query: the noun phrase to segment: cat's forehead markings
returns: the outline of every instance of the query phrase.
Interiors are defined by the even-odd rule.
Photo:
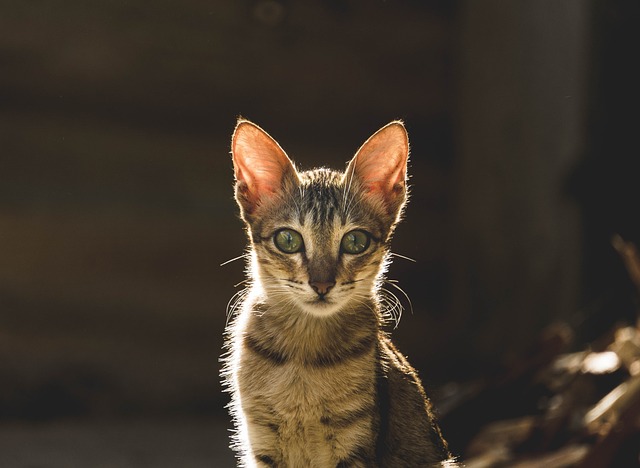
[[[311,212],[307,211],[308,212],[302,213],[300,214],[299,221],[299,227],[303,229],[305,228],[309,230],[310,233],[314,225],[313,221],[313,217]]]

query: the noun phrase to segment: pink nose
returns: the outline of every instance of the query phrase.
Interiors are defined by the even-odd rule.
[[[335,284],[335,282],[326,282],[314,281],[310,281],[309,284],[318,295],[322,297],[323,296],[327,294]]]

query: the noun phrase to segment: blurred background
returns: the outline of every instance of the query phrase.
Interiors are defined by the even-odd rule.
[[[72,1],[29,0],[4,2],[0,8],[0,466],[234,466],[227,444],[228,420],[218,374],[227,303],[244,277],[242,262],[219,265],[243,253],[245,238],[233,196],[229,144],[236,118],[241,115],[263,126],[303,169],[324,165],[340,169],[369,135],[392,119],[404,119],[410,134],[412,199],[393,243],[394,251],[416,262],[396,258],[390,273],[412,300],[393,335],[436,398],[449,382],[463,383],[496,372],[527,349],[547,325],[563,319],[575,329],[579,343],[595,338],[618,320],[633,320],[635,311],[628,279],[609,241],[615,232],[638,244],[640,185],[633,161],[637,158],[640,98],[637,47],[640,42],[640,5],[631,0],[499,1],[241,0]],[[454,451],[458,451],[455,427],[446,430]]]

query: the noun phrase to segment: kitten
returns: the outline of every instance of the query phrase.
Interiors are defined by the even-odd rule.
[[[279,144],[258,126],[240,118],[232,138],[232,154],[236,181],[235,194],[249,237],[249,286],[240,296],[239,311],[227,331],[228,350],[223,375],[232,397],[230,410],[237,428],[233,443],[243,467],[395,467],[456,466],[432,414],[431,407],[415,371],[382,330],[384,319],[379,290],[389,259],[389,244],[407,197],[406,172],[409,148],[407,132],[401,122],[392,122],[371,136],[360,148],[344,173],[326,169],[298,172]]]

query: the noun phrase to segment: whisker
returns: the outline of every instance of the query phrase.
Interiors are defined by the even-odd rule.
[[[270,307],[264,309],[259,315],[261,317],[272,309],[284,308],[280,306],[293,306],[294,302],[291,297],[289,297],[285,294],[276,294],[277,300],[272,304],[270,304]]]
[[[352,180],[354,175],[356,163],[358,161],[354,161],[353,167],[346,176],[346,180],[344,186],[343,196],[342,201],[342,210],[346,215],[347,209],[347,196],[350,192]]]
[[[288,278],[280,277],[274,277],[274,279],[291,283],[302,284],[302,282],[296,281],[298,280]]]
[[[343,281],[345,282],[340,283],[340,286],[354,284],[359,282],[364,281],[365,278],[361,278],[361,279],[352,280],[348,281]]]
[[[246,252],[241,255],[226,261],[220,264],[219,266],[224,266],[240,259],[245,258],[249,255]]]
[[[250,279],[245,279],[234,285],[234,289],[236,287],[238,287],[243,284],[247,283],[251,281]]]
[[[413,308],[411,300],[408,295],[401,287],[396,284],[398,280],[393,280],[385,279],[384,282],[387,283],[391,286],[392,286],[402,293],[402,294],[406,299],[408,302],[410,306],[410,311],[413,315]]]
[[[415,263],[418,262],[414,259],[407,256],[402,255],[394,252],[389,252],[390,255],[396,257],[401,258]]]
[[[362,202],[354,196],[353,196],[348,200],[348,204],[347,207],[345,211],[348,217],[350,217],[353,210],[355,210]]]
[[[244,299],[250,291],[248,287],[236,292],[231,298],[227,304],[226,309],[226,318],[225,327],[228,326],[229,322],[242,303]]]
[[[374,308],[372,307],[372,303],[371,298],[365,295],[361,294],[355,294],[350,298],[353,303],[354,301],[357,306],[364,306],[368,309],[373,312],[375,312]],[[353,305],[350,309],[351,311],[355,311],[356,309]]]
[[[383,313],[384,314],[392,319],[395,323],[394,329],[398,327],[404,308],[398,298],[390,291],[385,288],[380,288],[381,305],[385,307]]]

